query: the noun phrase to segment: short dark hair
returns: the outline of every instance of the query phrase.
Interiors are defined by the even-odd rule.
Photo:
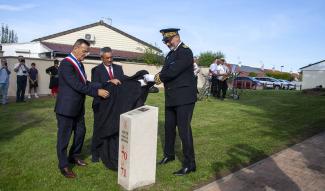
[[[87,44],[85,45],[90,46],[90,44],[87,40],[83,39],[79,39],[74,43],[73,48],[74,48],[82,44]]]
[[[59,64],[59,60],[57,59],[55,59],[54,62],[54,64]]]
[[[7,65],[7,60],[5,58],[1,58],[1,63],[5,65],[6,67]]]
[[[37,65],[35,63],[31,63],[32,67],[33,66]]]
[[[109,47],[104,47],[100,49],[100,55],[101,57],[104,53],[108,52],[112,52],[112,49]]]

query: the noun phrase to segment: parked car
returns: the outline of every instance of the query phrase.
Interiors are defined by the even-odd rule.
[[[257,89],[257,88],[262,86],[262,85],[259,81],[254,79],[255,78],[249,77],[236,77],[234,81],[234,86],[235,88],[244,89]]]
[[[269,77],[255,77],[255,79],[259,81],[265,88],[268,88],[281,89],[282,87],[281,81],[280,83],[277,79]]]
[[[278,80],[282,82],[282,88],[284,89],[291,90],[295,90],[296,88],[296,84],[294,84],[294,83],[287,80],[284,80],[280,79]]]

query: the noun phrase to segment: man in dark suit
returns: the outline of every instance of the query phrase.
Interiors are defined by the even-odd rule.
[[[99,96],[105,98],[109,97],[109,92],[100,88],[103,84],[95,83],[90,83],[87,79],[83,64],[81,63],[88,54],[90,45],[89,42],[83,39],[78,39],[74,44],[72,52],[66,58],[62,60],[59,69],[59,89],[55,107],[58,127],[57,138],[57,154],[59,162],[59,169],[64,176],[68,178],[75,178],[76,174],[69,168],[69,162],[81,166],[86,166],[87,164],[79,158],[83,144],[86,130],[84,118],[85,108],[84,109],[85,96],[88,95],[94,97]],[[73,142],[69,151],[69,158],[67,154],[67,149],[72,133],[74,134]]]
[[[192,133],[190,124],[196,100],[196,89],[195,78],[193,72],[193,54],[190,48],[181,42],[178,32],[179,29],[170,29],[164,29],[160,31],[163,36],[163,41],[171,50],[166,57],[164,65],[160,73],[155,75],[155,84],[164,83],[165,93],[165,134],[164,157],[158,164],[165,164],[171,161],[175,160],[175,149],[174,149],[176,133],[176,125],[178,128],[179,135],[181,139],[184,159],[182,168],[173,174],[180,176],[196,171],[195,157],[194,152]]]
[[[100,50],[101,60],[102,58],[102,64],[101,64],[97,66],[92,69],[92,82],[96,82],[101,83],[108,82],[117,85],[121,84],[121,81],[124,77],[124,73],[122,67],[122,66],[113,63],[112,49],[109,47],[105,47]],[[98,119],[98,113],[100,101],[100,97],[94,97],[92,107],[93,107],[94,115],[94,128],[93,133],[91,150],[92,156],[92,161],[94,162],[98,162],[99,160],[99,154],[98,147],[100,146],[101,142],[99,135],[97,135],[97,128],[98,128],[96,124],[99,120]],[[117,139],[119,137],[113,137]]]

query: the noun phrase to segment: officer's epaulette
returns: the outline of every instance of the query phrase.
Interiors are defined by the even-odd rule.
[[[182,47],[185,48],[189,48],[187,45],[183,44]]]

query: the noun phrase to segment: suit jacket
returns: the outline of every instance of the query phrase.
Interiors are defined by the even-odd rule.
[[[170,51],[166,57],[164,65],[159,75],[160,79],[164,84],[165,90],[165,104],[167,107],[171,106],[175,106],[188,104],[196,102],[196,88],[195,77],[193,71],[194,70],[193,63],[193,54],[190,48],[185,45],[186,44],[181,43],[176,50]]]
[[[91,72],[92,73],[91,80],[92,82],[103,83],[108,82],[106,81],[111,80],[107,71],[103,63],[99,65],[94,67]],[[114,78],[117,79],[122,80],[125,78],[122,66],[114,64],[112,64]],[[94,97],[92,105],[92,107],[95,113],[97,111],[98,103],[99,105],[101,97]]]
[[[94,97],[98,96],[98,89],[104,85],[97,83],[91,83],[87,81],[86,84],[79,76],[78,71],[74,68],[72,64],[65,59],[61,61],[59,68],[59,85],[55,108],[55,113],[71,117],[75,117],[81,115],[79,114],[84,114],[84,109],[85,95],[88,95]],[[82,66],[83,68],[83,63]]]

